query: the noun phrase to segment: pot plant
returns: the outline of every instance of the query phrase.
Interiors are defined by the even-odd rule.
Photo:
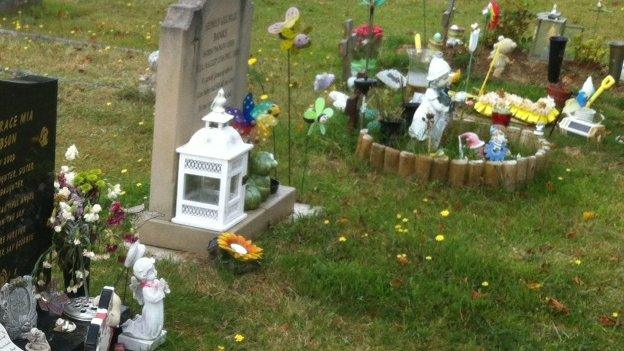
[[[380,126],[381,140],[387,144],[392,144],[397,137],[403,133],[405,124],[404,115],[404,106],[402,90],[395,91],[389,88],[377,89],[374,95],[371,99],[371,103],[375,107],[378,114],[378,119]]]

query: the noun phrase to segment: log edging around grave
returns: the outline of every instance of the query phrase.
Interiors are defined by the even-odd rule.
[[[502,188],[508,191],[514,191],[524,188],[534,180],[536,175],[546,169],[548,160],[552,145],[549,141],[536,135],[530,130],[513,126],[506,129],[510,141],[518,141],[522,146],[533,147],[537,148],[537,152],[533,155],[500,162],[477,160],[450,159],[446,156],[440,157],[434,157],[427,155],[418,155],[411,152],[399,150],[376,142],[366,129],[361,130],[359,136],[355,153],[357,158],[370,164],[372,171],[394,173],[406,178],[413,178],[422,183],[426,183],[435,181],[448,184],[454,187],[470,187],[483,186],[495,188]]]

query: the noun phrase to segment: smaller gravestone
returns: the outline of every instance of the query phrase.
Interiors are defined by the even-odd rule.
[[[0,0],[0,14],[15,12],[22,8],[34,5],[38,5],[42,3],[42,0]]]
[[[36,310],[37,302],[35,296],[35,290],[32,277],[28,276],[19,277],[4,285],[0,290],[0,323],[5,327],[8,334],[11,339],[16,339],[22,337],[22,335],[29,332],[37,326],[37,314]]]

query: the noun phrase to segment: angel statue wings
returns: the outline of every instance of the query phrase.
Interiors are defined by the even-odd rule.
[[[122,326],[123,334],[137,339],[148,340],[153,340],[159,337],[163,329],[164,321],[164,301],[166,294],[170,294],[170,289],[168,283],[163,279],[158,279],[154,263],[156,262],[154,258],[143,257],[136,260],[133,266],[133,276],[130,285],[134,297],[139,304],[143,306],[141,315],[138,315],[134,318],[125,322]]]

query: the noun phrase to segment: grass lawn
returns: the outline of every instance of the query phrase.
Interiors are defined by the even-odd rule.
[[[166,326],[169,332],[165,350],[243,350],[624,350],[622,323],[624,316],[624,215],[624,147],[615,143],[613,136],[624,133],[624,96],[609,92],[596,106],[605,113],[611,134],[602,145],[591,145],[577,138],[554,135],[555,148],[549,171],[526,190],[515,194],[485,189],[454,190],[441,185],[420,185],[392,175],[374,174],[353,158],[355,137],[345,133],[345,119],[333,118],[328,135],[311,143],[311,173],[301,201],[324,207],[323,215],[278,226],[257,240],[267,253],[261,271],[237,277],[198,259],[197,263],[159,262],[159,273],[171,283],[172,293],[166,301]],[[125,184],[130,203],[148,201],[154,101],[137,93],[137,79],[147,66],[147,53],[157,48],[159,23],[163,18],[170,0],[45,0],[42,6],[0,19],[1,28],[96,43],[100,46],[76,46],[22,37],[0,36],[0,77],[19,70],[61,77],[58,147],[59,161],[66,147],[75,142],[82,152],[81,167],[102,167],[110,181]],[[314,26],[314,46],[294,58],[295,180],[301,177],[305,124],[299,117],[316,96],[311,89],[315,73],[324,71],[341,72],[337,48],[343,20],[350,16],[360,23],[367,15],[357,0],[292,1],[301,9],[304,22]],[[254,21],[253,50],[267,79],[267,92],[275,102],[285,104],[285,61],[277,40],[266,33],[266,26],[281,19],[290,2],[257,0]],[[391,42],[409,41],[409,32],[421,29],[420,1],[390,0],[377,14]],[[589,11],[594,2],[571,0],[559,7],[572,21],[592,29],[596,14]],[[604,15],[596,33],[604,38],[618,37],[624,29],[623,10],[607,2],[613,12]],[[481,20],[480,11],[487,1],[458,1],[457,22],[464,25]],[[113,281],[118,268],[104,262],[93,269],[97,287]],[[538,98],[545,87],[495,82],[492,87],[500,86]],[[439,24],[444,0],[428,1],[432,14],[427,19],[430,34]],[[534,12],[551,9],[551,1],[527,1]],[[278,155],[285,155],[285,123],[280,123]],[[567,305],[569,315],[553,309],[553,299]],[[594,211],[597,219],[584,222],[583,211]],[[409,263],[401,266],[395,256],[406,253]],[[617,327],[604,326],[605,317],[614,318]],[[242,344],[234,341],[236,333],[246,336]],[[279,173],[284,181],[286,162],[282,162]],[[409,231],[397,233],[397,223]],[[434,240],[441,233],[444,241]]]

